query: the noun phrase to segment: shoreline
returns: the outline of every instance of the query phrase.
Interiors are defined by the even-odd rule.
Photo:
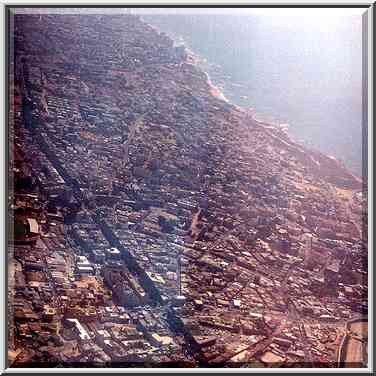
[[[141,22],[143,22],[153,29],[159,34],[164,33],[174,44],[174,46],[184,46],[188,56],[187,62],[194,65],[197,68],[205,75],[210,89],[210,93],[216,98],[222,100],[233,107],[237,110],[246,114],[251,117],[253,121],[260,125],[268,127],[272,127],[276,130],[283,132],[293,144],[297,144],[302,148],[311,153],[320,154],[333,161],[346,171],[346,173],[352,176],[357,180],[360,180],[364,185],[363,177],[348,167],[345,161],[335,156],[331,155],[315,146],[310,144],[310,141],[308,141],[297,139],[290,133],[290,125],[287,121],[281,122],[273,118],[273,116],[259,112],[253,107],[244,107],[233,102],[227,98],[222,90],[212,82],[209,72],[205,70],[201,61],[203,58],[192,50],[186,43],[185,39],[183,37],[173,33],[163,31],[143,18],[142,15],[138,15]]]
[[[344,299],[324,298],[315,286],[317,272],[310,271],[310,260],[321,256],[327,268],[330,256],[344,253],[349,257],[340,274],[353,273],[358,282],[368,271],[358,260],[364,253],[360,227],[360,201],[354,201],[354,211],[345,211],[350,204],[326,180],[354,183],[339,170],[325,169],[325,159],[294,144],[278,129],[255,122],[246,111],[216,99],[202,69],[186,61],[187,54],[177,54],[166,38],[160,38],[144,24],[131,29],[131,38],[145,42],[145,52],[135,66],[131,64],[126,85],[113,84],[119,77],[111,71],[100,81],[96,69],[85,78],[93,95],[86,95],[81,85],[73,85],[65,92],[50,90],[51,116],[45,116],[39,111],[40,91],[31,91],[33,83],[26,74],[35,63],[28,59],[40,42],[37,36],[31,43],[20,81],[36,104],[35,108],[24,105],[15,139],[20,148],[31,152],[20,156],[20,170],[14,169],[15,180],[23,176],[16,171],[30,170],[38,179],[41,196],[29,204],[23,197],[15,202],[16,208],[29,207],[41,227],[41,247],[19,250],[18,258],[25,258],[16,283],[21,295],[16,305],[27,309],[18,311],[14,334],[18,346],[24,349],[14,366],[36,365],[50,353],[53,361],[63,366],[76,361],[81,368],[94,362],[95,367],[132,367],[134,362],[143,368],[186,366],[192,368],[270,365],[274,358],[267,347],[276,345],[285,365],[304,366],[303,357],[324,368],[337,359],[325,349],[336,344],[338,329],[330,322],[349,318],[353,304],[364,305],[359,289],[351,289]],[[55,35],[38,64],[40,72],[48,67],[50,48],[65,41],[59,29],[71,25],[66,19],[42,23],[26,20],[21,35],[31,30],[34,35]],[[52,74],[47,82],[36,77],[42,88],[59,88],[71,67],[59,63],[56,68],[57,84]],[[107,20],[94,26],[86,16],[69,30],[79,35],[87,24],[90,37],[99,35]],[[50,327],[54,331],[55,325],[69,331],[59,331],[55,340],[39,352],[34,346]],[[311,255],[301,250],[307,245],[307,233],[326,246]],[[26,293],[35,286],[35,275],[46,282],[46,292],[38,296]],[[97,330],[104,323],[116,343],[99,341]],[[117,48],[118,38],[114,32],[101,52],[108,56]],[[296,320],[302,320],[303,306],[315,306],[319,312],[309,312],[307,325],[296,327]],[[36,309],[47,305],[55,311],[49,326],[44,326],[46,317]],[[112,121],[88,122],[85,110],[102,118],[113,114]],[[75,54],[90,53],[90,43],[76,43]],[[25,327],[35,331],[30,321],[41,325],[31,339],[22,334]],[[40,274],[29,274],[35,260],[44,264]],[[330,251],[334,242],[326,243],[328,225],[330,238],[339,239],[338,249]],[[158,42],[168,49],[168,56],[158,58]],[[72,334],[63,317],[78,324]],[[56,186],[61,187],[61,209],[56,202]],[[108,58],[99,63],[98,72],[106,69]],[[56,62],[64,61],[64,51],[57,51]],[[54,279],[56,268],[68,278]],[[82,77],[78,69],[71,75],[76,81]],[[327,339],[324,348],[314,345],[323,338]],[[88,129],[93,131],[93,139],[82,136]],[[119,332],[119,325],[129,325],[129,331]],[[128,53],[131,58],[141,50],[136,47]],[[67,298],[49,300],[57,292]],[[353,281],[343,278],[343,289]],[[324,164],[313,168],[314,158]],[[49,205],[40,210],[40,199]],[[276,225],[270,224],[262,218],[272,218]],[[120,73],[127,62],[119,61]],[[59,126],[61,112],[66,124]],[[32,124],[25,122],[30,111]],[[277,339],[281,329],[286,337]],[[287,273],[296,278],[287,282]],[[137,349],[132,348],[136,333]],[[85,112],[74,117],[76,109]],[[324,178],[328,170],[334,177]],[[306,292],[302,298],[295,291]]]
[[[205,75],[207,79],[207,83],[211,90],[211,94],[215,97],[224,101],[238,110],[238,111],[245,112],[248,114],[252,113],[252,118],[257,122],[266,124],[277,129],[280,129],[280,125],[290,125],[287,123],[277,122],[277,120],[273,121],[262,118],[265,117],[272,117],[271,115],[263,114],[259,112],[253,107],[246,107],[236,104],[226,97],[222,89],[221,89],[211,80],[210,73],[204,69],[203,65],[201,61],[206,58],[203,58],[191,49],[186,43],[184,39],[180,36],[163,31],[156,26],[147,21],[140,16],[140,20],[156,31],[159,34],[163,33],[173,42],[175,47],[178,46],[184,46],[187,53],[188,57],[186,62],[193,65],[201,71]],[[232,85],[240,85],[242,84],[232,83]],[[179,44],[177,40],[178,37],[181,42]],[[291,139],[291,135],[289,134],[289,135]]]

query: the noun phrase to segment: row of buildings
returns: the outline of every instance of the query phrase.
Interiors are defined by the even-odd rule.
[[[43,298],[51,309],[57,343],[49,347],[52,352],[61,346],[61,357],[56,353],[56,362],[87,362],[100,365],[119,363],[217,365],[294,365],[327,364],[334,366],[345,323],[352,317],[365,314],[367,303],[367,254],[364,221],[367,215],[357,180],[328,162],[325,156],[299,147],[283,130],[257,122],[247,112],[215,96],[206,76],[182,48],[176,48],[170,39],[133,15],[44,15],[40,16],[16,16],[17,63],[14,86],[23,96],[21,111],[15,111],[15,138],[30,159],[20,158],[29,167],[15,172],[18,177],[32,176],[31,186],[20,189],[32,190],[43,203],[40,213],[31,215],[44,227],[41,238],[27,251],[46,266],[38,273],[55,299]],[[15,329],[16,347],[31,350],[38,336],[22,337],[17,319]],[[36,299],[33,292],[21,298],[29,302]],[[28,290],[21,276],[15,283]],[[17,258],[26,273],[23,255]],[[16,364],[27,363],[19,354]],[[46,319],[43,315],[34,318],[37,323]],[[68,42],[72,47],[67,51],[61,47]]]

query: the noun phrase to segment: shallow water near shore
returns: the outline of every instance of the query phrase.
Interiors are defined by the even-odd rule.
[[[141,16],[145,21],[154,25],[171,36],[179,43],[183,43],[199,57],[199,64],[210,75],[210,79],[232,103],[248,108],[253,108],[257,114],[258,118],[279,124],[288,124],[290,134],[297,140],[308,146],[315,148],[342,161],[354,173],[361,177],[362,164],[362,16],[348,16],[321,23],[308,22],[304,20],[273,17],[248,14],[243,15],[177,14],[171,15],[149,14]]]

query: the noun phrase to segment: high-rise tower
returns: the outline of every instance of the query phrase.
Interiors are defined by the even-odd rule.
[[[179,252],[177,260],[177,272],[176,270],[177,276],[177,281],[178,293],[181,297],[182,293],[181,278],[181,256],[180,252]]]

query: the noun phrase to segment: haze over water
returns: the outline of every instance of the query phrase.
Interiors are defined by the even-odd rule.
[[[210,75],[211,79],[231,102],[246,107],[251,107],[266,119],[290,125],[289,132],[294,138],[340,160],[357,175],[361,176],[362,154],[362,10],[315,9],[297,10],[291,9],[245,10],[224,14],[215,10],[186,10],[177,14],[166,14],[167,9],[156,11],[144,10],[143,19],[179,40],[200,57],[202,66]],[[168,12],[178,12],[172,9]]]

